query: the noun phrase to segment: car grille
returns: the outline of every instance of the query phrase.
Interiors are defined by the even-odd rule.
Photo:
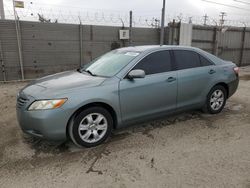
[[[29,100],[29,99],[22,97],[18,97],[17,100],[17,107],[20,108],[24,106],[25,106],[25,105]]]

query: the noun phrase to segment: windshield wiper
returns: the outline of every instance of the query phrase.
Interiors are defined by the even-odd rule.
[[[76,70],[81,73],[82,73],[82,70],[79,68]]]
[[[98,76],[96,75],[89,70],[81,70],[88,73],[92,76]]]

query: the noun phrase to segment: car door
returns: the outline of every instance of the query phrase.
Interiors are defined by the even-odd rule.
[[[170,52],[166,50],[151,53],[134,66],[133,70],[139,69],[144,70],[146,74],[144,78],[131,79],[125,78],[121,80],[119,85],[120,105],[122,116],[123,122],[131,121],[157,115],[161,112],[165,112],[176,108],[177,82],[177,75],[176,71],[172,71],[174,66],[172,66]]]
[[[207,89],[212,78],[216,72],[215,72],[214,68],[214,64],[212,63],[204,57],[197,53],[193,51],[185,50],[174,50],[174,56],[176,67],[178,71],[178,87],[177,104],[177,108],[187,107],[194,105],[199,105],[203,104],[206,98],[207,93]]]

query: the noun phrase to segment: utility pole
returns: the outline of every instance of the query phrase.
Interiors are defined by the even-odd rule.
[[[5,19],[5,15],[4,8],[3,0],[0,0],[0,19]]]
[[[221,12],[220,15],[221,19],[220,20],[220,25],[223,26],[225,22],[225,17],[226,15],[227,17],[226,12]]]
[[[161,19],[161,26],[160,41],[160,45],[163,45],[164,41],[164,32],[165,18],[165,0],[163,0],[162,16]]]
[[[189,24],[192,24],[192,17],[189,17]]]
[[[133,17],[133,13],[131,10],[129,13],[130,18],[129,27],[129,44],[131,47],[132,43],[132,27]]]
[[[206,13],[203,17],[204,19],[204,26],[206,26],[207,25],[208,17]]]

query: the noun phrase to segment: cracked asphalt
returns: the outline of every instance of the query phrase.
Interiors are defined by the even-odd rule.
[[[0,188],[23,187],[27,188],[32,187],[92,187],[96,188],[111,187],[168,187],[172,188],[193,187],[221,187],[232,188],[237,187],[250,188],[250,67],[243,67],[241,72],[239,89],[233,97],[229,99],[224,110],[219,115],[210,115],[197,111],[187,112],[160,120],[116,131],[106,143],[95,148],[78,148],[70,142],[62,143],[53,143],[33,138],[22,133],[16,121],[15,106],[17,91],[28,83],[10,83],[6,84],[0,83]]]

